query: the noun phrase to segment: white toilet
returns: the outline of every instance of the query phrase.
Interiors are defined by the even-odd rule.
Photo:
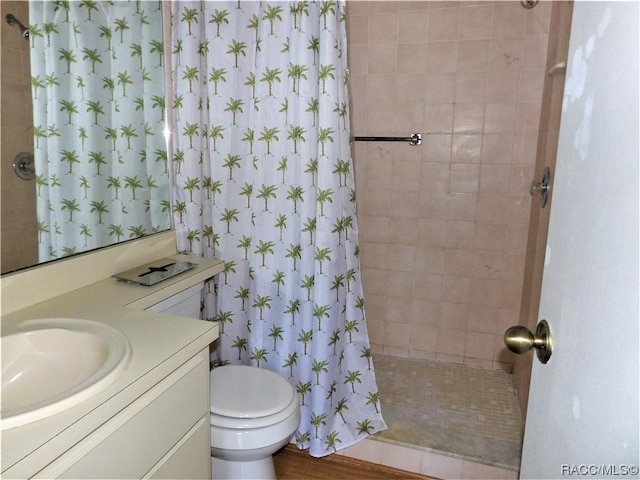
[[[270,371],[250,366],[227,365],[215,368],[211,372],[211,399],[210,408],[212,471],[212,479],[272,479],[276,479],[272,455],[289,442],[300,423],[300,411],[297,393],[292,385],[282,377]],[[198,318],[202,283],[152,306],[147,310],[194,318]]]
[[[300,423],[300,413],[297,394],[293,387],[284,379],[270,371],[249,366],[228,366],[216,367],[211,373],[211,435],[212,479],[276,479],[272,455],[289,442]]]

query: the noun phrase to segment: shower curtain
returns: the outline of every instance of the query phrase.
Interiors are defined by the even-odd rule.
[[[217,280],[216,310],[204,315],[221,323],[221,363],[241,363],[269,369],[289,380],[298,393],[303,418],[295,440],[313,456],[323,456],[349,446],[372,433],[387,428],[381,416],[366,324],[358,254],[353,171],[350,157],[344,2],[261,2],[257,1],[207,2],[173,2],[172,35],[174,98],[173,172],[175,176],[174,214],[179,250],[224,259],[227,267]]]
[[[169,188],[166,142],[163,134],[165,127],[165,99],[161,5],[156,1],[84,2],[32,1],[30,5],[30,24],[32,91],[34,118],[34,156],[36,173],[39,261],[45,261],[170,228],[168,196]]]

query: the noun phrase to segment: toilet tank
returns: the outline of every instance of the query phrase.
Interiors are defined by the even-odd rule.
[[[204,284],[199,283],[154,305],[150,306],[146,310],[157,313],[166,313],[183,317],[200,319],[200,310],[201,294]]]

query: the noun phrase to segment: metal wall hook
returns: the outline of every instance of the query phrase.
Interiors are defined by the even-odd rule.
[[[11,26],[17,25],[19,27],[24,38],[27,39],[29,38],[29,31],[28,27],[21,23],[15,16],[11,14],[7,14],[5,18],[6,18],[6,22]]]

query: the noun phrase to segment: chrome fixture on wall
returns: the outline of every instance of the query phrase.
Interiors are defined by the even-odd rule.
[[[539,196],[539,204],[541,208],[545,207],[547,203],[551,188],[551,173],[549,167],[545,167],[543,173],[542,180],[539,182],[532,181],[530,189],[530,193],[533,198],[537,193]]]
[[[521,0],[521,3],[523,7],[527,9],[531,9],[537,5],[538,1],[539,0]]]
[[[14,157],[13,167],[14,171],[18,177],[24,180],[30,180],[35,178],[35,173],[34,158],[32,153],[26,152],[21,152]]]
[[[7,23],[12,26],[16,25],[19,27],[22,34],[25,39],[29,39],[29,29],[17,19],[14,15],[10,14],[7,14],[5,18],[6,18]]]

